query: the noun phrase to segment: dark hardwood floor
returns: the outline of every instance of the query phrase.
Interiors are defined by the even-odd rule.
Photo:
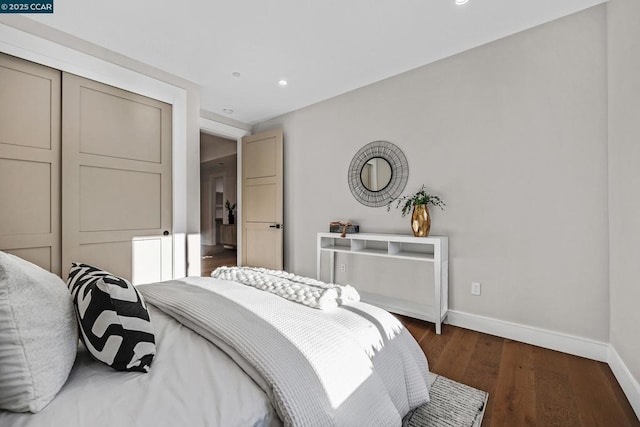
[[[607,364],[444,324],[442,334],[436,336],[433,324],[402,316],[397,316],[420,344],[427,357],[431,371],[467,385],[489,392],[489,398],[482,427],[499,426],[600,426],[609,427],[640,426],[640,422]]]
[[[203,245],[202,247],[201,276],[205,277],[209,277],[216,268],[222,266],[235,266],[237,263],[237,253],[236,249],[230,249],[221,245],[211,246]]]

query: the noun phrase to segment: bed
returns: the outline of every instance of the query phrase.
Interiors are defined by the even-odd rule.
[[[149,372],[118,372],[92,358],[81,343],[67,380],[51,401],[36,414],[0,410],[0,425],[21,427],[64,426],[184,426],[375,425],[401,425],[403,415],[429,400],[428,364],[420,347],[397,319],[385,311],[362,302],[350,302],[329,310],[319,310],[237,282],[212,278],[188,278],[173,281],[137,286],[137,290],[144,296],[155,336],[156,350]]]

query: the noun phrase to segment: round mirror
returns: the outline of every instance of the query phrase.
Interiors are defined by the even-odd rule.
[[[380,191],[387,187],[391,181],[392,173],[391,166],[386,159],[379,157],[375,157],[366,162],[363,166],[360,176],[362,184],[367,190],[374,192]]]
[[[385,141],[374,141],[361,148],[354,156],[349,167],[348,176],[349,187],[355,199],[366,206],[375,207],[385,206],[390,200],[399,196],[407,183],[409,173],[407,160],[402,151],[392,143]]]

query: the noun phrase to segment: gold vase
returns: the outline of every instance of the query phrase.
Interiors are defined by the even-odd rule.
[[[413,233],[415,237],[427,237],[429,234],[431,222],[430,214],[427,205],[415,205],[412,214],[411,222],[411,226]]]

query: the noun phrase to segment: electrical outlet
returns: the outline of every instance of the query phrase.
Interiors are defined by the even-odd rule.
[[[346,264],[340,264],[339,267],[341,272],[345,272],[347,271],[346,266]]]
[[[480,296],[481,294],[481,284],[478,282],[472,282],[471,287],[471,294],[474,295]]]

